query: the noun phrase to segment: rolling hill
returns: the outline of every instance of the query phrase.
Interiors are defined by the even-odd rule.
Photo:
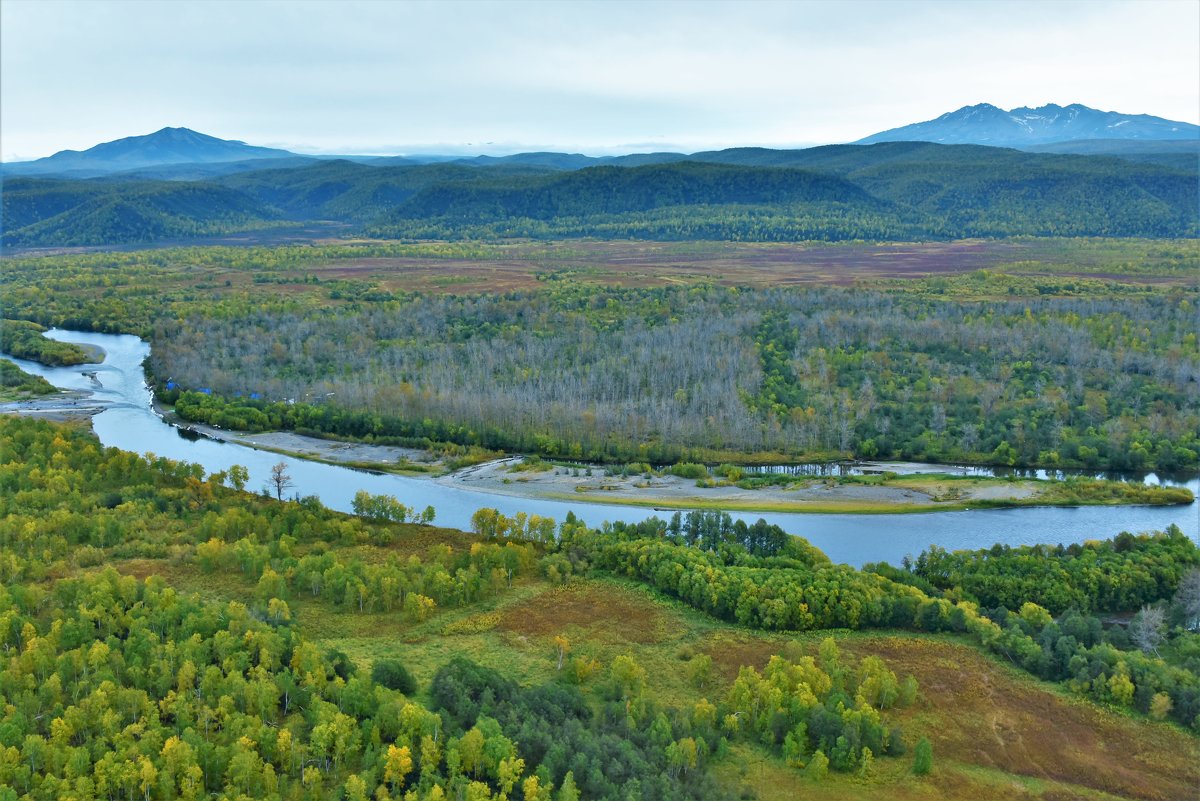
[[[1102,157],[1038,154],[976,146],[945,146],[923,143],[890,143],[873,146],[833,146],[796,151],[746,149],[697,154],[689,161],[629,168],[596,167],[511,180],[428,186],[386,214],[367,229],[379,235],[514,235],[531,236],[581,235],[659,238],[844,239],[945,238],[1022,235],[1195,236],[1197,229],[1196,172]]]
[[[1050,235],[1190,237],[1197,236],[1196,163],[1185,148],[1145,142],[1141,150],[1102,155],[1034,153],[1005,148],[913,142],[888,142],[871,145],[838,145],[796,150],[741,148],[692,154],[642,154],[572,170],[580,156],[529,153],[527,158],[411,163],[292,159],[244,162],[245,169],[206,175],[204,164],[154,167],[87,180],[40,177],[9,177],[3,192],[3,244],[8,247],[120,244],[242,231],[279,222],[337,222],[371,235],[412,238],[607,236],[659,239],[697,238],[772,241],[861,239],[897,240]],[[177,179],[199,173],[201,180],[150,180],[155,173]],[[272,169],[249,169],[267,163]]]
[[[505,164],[487,167],[470,167],[455,163],[441,163],[376,166],[345,160],[319,162],[296,169],[289,168],[258,171],[223,177],[216,181],[221,185],[244,193],[256,201],[279,209],[291,219],[327,219],[354,222],[370,221],[407,200],[424,188],[435,185],[453,186],[492,180],[506,180],[530,175],[545,174],[547,170]]]
[[[1184,170],[1195,170],[1200,163],[1200,138],[1185,140],[1119,140],[1115,139],[1077,140],[1026,147],[1025,151],[1065,154],[1110,156],[1132,161],[1156,163]]]
[[[255,201],[240,192],[209,183],[195,182],[136,181],[108,182],[29,178],[6,179],[2,200],[3,244],[7,246],[85,245],[131,243],[223,233],[261,226],[282,216],[279,212]]]
[[[462,185],[438,184],[424,189],[398,208],[397,213],[416,218],[448,216],[465,219],[486,219],[498,217],[526,217],[545,220],[557,217],[646,211],[667,206],[825,202],[877,205],[876,201],[860,188],[836,176],[794,169],[775,169],[684,161],[672,164],[625,168],[604,166],[545,176],[516,177]]]

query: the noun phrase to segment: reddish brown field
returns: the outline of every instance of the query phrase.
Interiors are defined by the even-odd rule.
[[[957,274],[1035,258],[1035,247],[1027,243],[967,241],[945,243],[828,245],[741,243],[575,242],[552,245],[507,245],[513,256],[482,261],[462,259],[376,258],[337,262],[309,269],[323,280],[347,279],[369,281],[387,289],[447,293],[506,292],[546,287],[553,276],[586,284],[649,287],[705,281],[727,286],[851,285],[857,282]]]
[[[601,286],[650,287],[707,282],[725,286],[774,287],[817,285],[848,285],[958,275],[989,269],[1035,276],[1048,275],[1132,283],[1177,284],[1190,278],[1169,264],[1159,269],[1139,250],[1126,254],[1119,245],[1076,240],[968,240],[922,243],[756,243],[610,241],[575,240],[545,243],[519,242],[488,246],[496,254],[484,259],[403,257],[339,260],[304,268],[322,280],[364,280],[387,290],[461,294],[519,291],[550,287],[558,280]],[[243,272],[240,281],[250,281]]]
[[[613,586],[589,583],[576,583],[551,589],[503,610],[498,626],[499,630],[534,636],[547,636],[568,632],[581,639],[596,638],[646,644],[662,641],[669,622],[658,605],[641,595]]]
[[[857,658],[879,655],[898,676],[915,675],[920,687],[920,700],[910,708],[890,711],[889,716],[907,731],[926,735],[933,745],[937,770],[926,780],[887,788],[888,798],[1121,798],[1160,801],[1188,801],[1200,797],[1200,741],[1169,725],[1131,719],[1069,696],[1002,665],[972,648],[941,639],[858,634],[837,636],[842,652]],[[781,646],[750,635],[715,632],[706,647],[723,678],[730,679],[743,664],[761,668]],[[980,771],[988,781],[1005,774],[1021,778],[996,795],[997,789],[977,785]],[[805,650],[815,653],[817,638],[804,640]]]
[[[564,285],[635,288],[711,284],[752,288],[862,285],[896,289],[900,282],[955,278],[980,273],[1020,276],[1019,289],[1039,295],[1041,277],[1150,285],[1190,286],[1200,262],[1200,246],[1189,242],[1142,240],[1024,239],[910,243],[754,243],[567,240],[548,242],[513,241],[475,244],[445,243],[404,244],[361,240],[335,240],[314,236],[283,242],[320,244],[308,262],[241,261],[196,263],[186,250],[154,271],[154,289],[181,304],[242,296],[254,299],[283,296],[323,306],[346,302],[330,297],[338,281],[348,297],[368,288],[387,291],[469,295],[548,289]],[[362,257],[363,247],[376,245],[402,256]],[[1002,282],[977,291],[1010,295],[1012,284]],[[248,233],[244,244],[280,244],[267,236],[261,243]]]

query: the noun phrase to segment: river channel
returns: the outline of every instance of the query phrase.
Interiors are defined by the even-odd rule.
[[[1073,508],[1031,507],[1008,509],[888,515],[735,513],[750,521],[761,517],[811,541],[835,561],[858,566],[876,560],[897,564],[906,555],[914,555],[934,544],[950,550],[984,548],[996,544],[1070,543],[1111,537],[1122,531],[1161,530],[1174,523],[1194,539],[1200,539],[1200,503],[1186,506],[1089,506]],[[12,358],[24,371],[42,376],[58,388],[88,391],[105,409],[93,418],[93,428],[104,445],[201,464],[209,473],[224,470],[237,463],[248,468],[251,488],[262,488],[279,455],[236,444],[186,437],[154,413],[142,366],[150,345],[135,336],[101,334],[54,329],[46,335],[53,339],[99,346],[108,354],[102,364],[57,368]],[[635,507],[522,499],[444,486],[425,479],[374,473],[287,457],[297,495],[317,495],[327,507],[348,512],[357,490],[393,495],[407,505],[421,509],[433,504],[439,525],[468,529],[470,517],[480,507],[494,507],[509,515],[520,511],[563,519],[569,510],[593,526],[608,520],[633,520],[670,513]],[[1200,495],[1200,480],[1191,479],[1185,484]]]

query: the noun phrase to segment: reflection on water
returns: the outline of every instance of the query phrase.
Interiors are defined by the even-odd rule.
[[[952,550],[984,548],[996,544],[1066,543],[1111,537],[1122,531],[1161,530],[1173,522],[1195,539],[1198,535],[1198,505],[1182,507],[1126,507],[1031,508],[891,515],[812,515],[769,513],[735,513],[751,521],[761,517],[809,540],[836,561],[857,565],[873,561],[899,562],[904,555],[915,555],[932,544]],[[279,455],[236,444],[219,442],[171,427],[154,413],[141,365],[150,347],[138,337],[55,330],[47,334],[53,339],[97,345],[108,353],[103,364],[53,368],[15,359],[25,371],[43,376],[55,386],[86,391],[108,408],[93,418],[94,431],[105,445],[202,464],[208,472],[222,471],[237,463],[248,468],[251,488],[264,487],[271,466],[280,461]],[[591,525],[618,519],[631,521],[665,513],[637,507],[518,499],[445,486],[422,479],[366,472],[293,458],[286,458],[298,495],[317,495],[326,506],[349,513],[353,496],[358,490],[393,495],[407,505],[419,508],[434,505],[438,524],[467,529],[471,514],[481,506],[494,507],[509,515],[522,511],[563,519],[570,510]],[[1200,493],[1200,482],[1194,478],[1186,484]],[[101,387],[84,374],[94,370]]]

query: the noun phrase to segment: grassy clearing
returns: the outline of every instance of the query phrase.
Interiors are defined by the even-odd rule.
[[[380,563],[390,557],[397,556],[404,558],[414,555],[423,558],[427,558],[430,550],[436,546],[446,546],[455,551],[469,550],[470,546],[480,540],[476,535],[456,529],[414,524],[392,524],[404,534],[388,545],[376,545],[366,544],[338,548],[340,553],[358,558],[368,563]]]
[[[919,703],[892,713],[911,739],[926,735],[934,745],[935,770],[924,779],[911,775],[909,760],[878,760],[875,775],[867,780],[838,776],[817,784],[808,783],[780,763],[759,753],[729,760],[717,767],[724,781],[748,787],[761,799],[812,798],[1106,798],[1187,799],[1200,781],[1200,742],[1172,726],[1130,719],[1067,696],[1055,685],[1039,682],[951,638],[879,633],[836,633],[839,647],[856,657],[881,656],[898,675],[914,674],[922,690]],[[764,665],[780,644],[744,632],[718,632],[707,645],[724,681],[730,681],[740,664]],[[814,654],[822,632],[797,638],[804,650]]]

